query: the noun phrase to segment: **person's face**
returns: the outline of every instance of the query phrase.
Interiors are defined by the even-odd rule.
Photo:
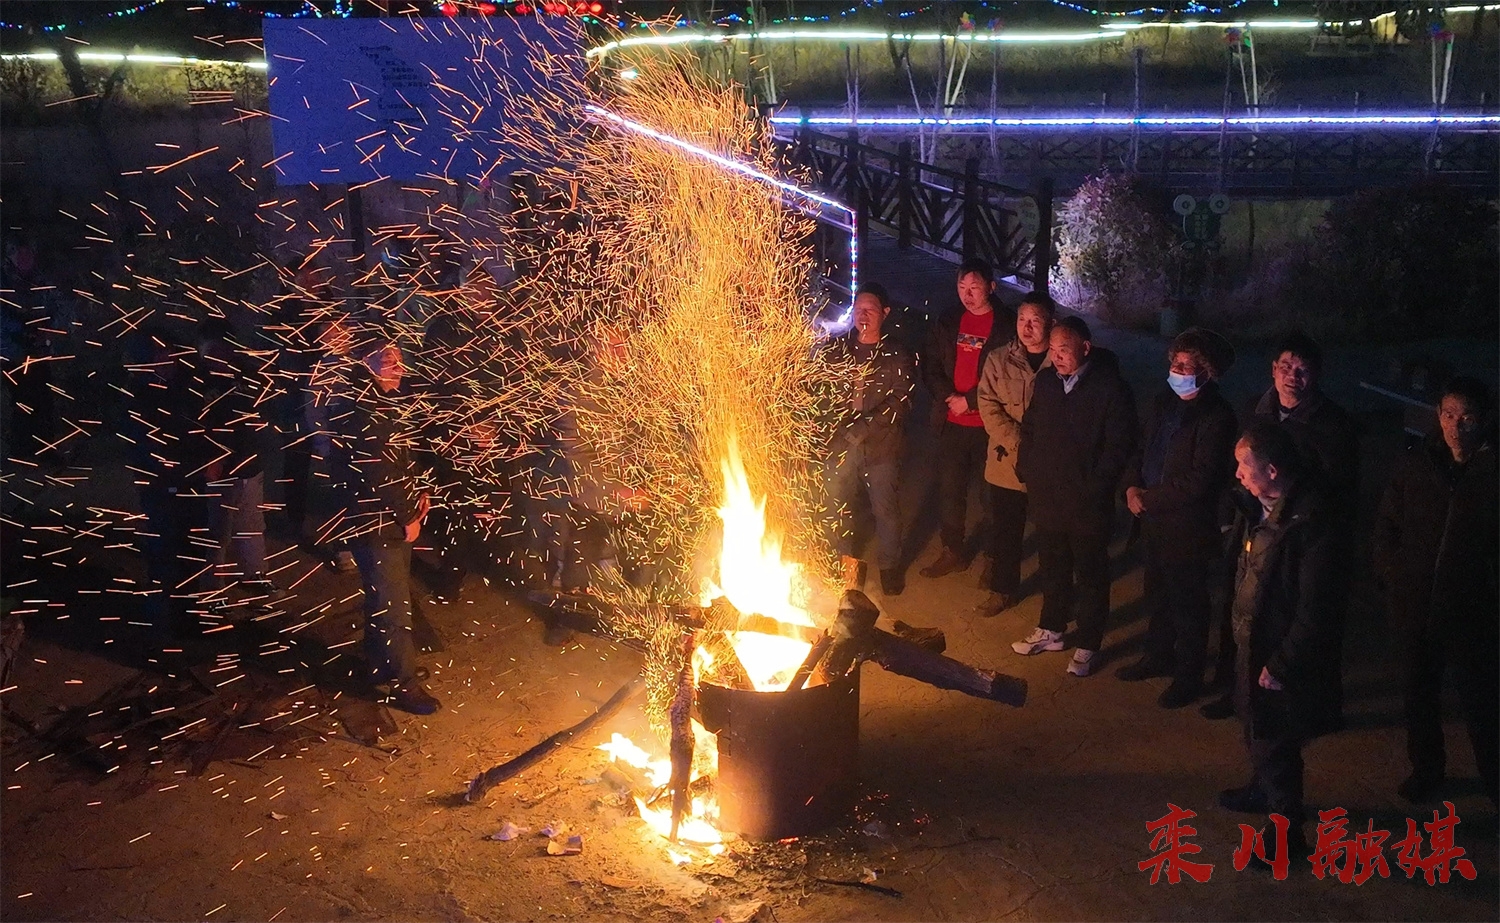
[[[1447,395],[1442,399],[1438,413],[1440,427],[1445,443],[1455,456],[1466,455],[1471,451],[1479,430],[1479,418],[1470,402],[1457,395]]]
[[[1272,496],[1277,485],[1278,474],[1274,466],[1266,464],[1256,457],[1245,440],[1241,440],[1235,445],[1236,477],[1243,487],[1258,499],[1267,499]]]
[[[399,388],[405,371],[400,349],[394,346],[386,346],[371,357],[370,366],[378,385],[382,391],[390,392]]]
[[[1080,337],[1073,331],[1058,326],[1051,330],[1049,338],[1049,353],[1051,361],[1058,374],[1066,377],[1075,374],[1085,361],[1092,345]]]
[[[1169,364],[1169,371],[1177,375],[1194,377],[1196,384],[1199,389],[1210,380],[1211,375],[1209,367],[1191,352],[1178,352],[1171,356]]]
[[[1033,354],[1045,351],[1049,347],[1050,321],[1044,309],[1032,304],[1022,304],[1018,310],[1016,324],[1016,336],[1028,352]]]
[[[959,277],[957,284],[959,299],[966,310],[972,313],[981,314],[989,307],[988,297],[994,288],[994,282],[988,282],[978,273],[971,272]]]
[[[1272,366],[1273,383],[1281,405],[1287,408],[1295,407],[1310,393],[1316,383],[1316,372],[1299,356],[1290,352],[1284,352],[1274,362]]]
[[[862,337],[879,339],[884,320],[889,313],[889,308],[882,304],[879,298],[871,293],[862,293],[856,297],[854,304],[854,324]]]

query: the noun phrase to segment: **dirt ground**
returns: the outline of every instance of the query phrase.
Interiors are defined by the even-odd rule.
[[[1027,678],[1031,700],[1020,710],[935,689],[865,666],[861,702],[861,801],[844,825],[816,836],[765,845],[732,843],[722,856],[678,868],[607,775],[599,744],[613,731],[648,739],[638,705],[472,805],[461,800],[468,779],[587,715],[640,669],[639,653],[591,635],[551,648],[525,602],[471,577],[459,604],[422,606],[445,649],[423,657],[445,709],[428,719],[398,715],[399,731],[372,747],[354,737],[379,715],[341,690],[338,678],[356,639],[358,583],[291,549],[275,559],[285,583],[307,573],[286,616],[238,623],[202,647],[197,679],[141,673],[129,653],[131,596],[97,593],[140,569],[127,547],[103,551],[80,564],[48,569],[44,534],[30,562],[43,580],[17,593],[36,602],[22,655],[3,695],[0,916],[7,920],[725,920],[745,918],[763,903],[776,920],[1195,919],[1496,920],[1500,874],[1495,815],[1480,791],[1456,706],[1449,709],[1450,796],[1460,817],[1456,838],[1478,875],[1433,886],[1406,878],[1387,849],[1391,875],[1359,886],[1315,878],[1305,863],[1284,882],[1230,864],[1242,820],[1217,808],[1215,793],[1248,777],[1237,725],[1155,706],[1163,681],[1121,683],[1112,670],[1138,652],[1144,627],[1136,553],[1116,543],[1112,616],[1100,674],[1083,680],[1065,675],[1066,653],[1020,658],[1008,646],[1037,622],[1038,595],[993,620],[975,619],[983,558],[967,573],[929,581],[916,572],[936,548],[917,555],[904,596],[875,599],[890,617],[946,631],[950,656]],[[1429,822],[1433,807],[1405,805],[1393,792],[1406,770],[1394,674],[1379,610],[1364,590],[1353,600],[1345,677],[1349,728],[1307,747],[1307,796],[1313,809],[1346,808],[1353,832],[1370,822],[1400,839],[1408,817]],[[160,729],[154,703],[210,719],[120,753],[108,735],[73,738],[71,751],[38,737],[60,721],[105,721],[87,713],[120,702],[121,688],[137,696],[130,719]],[[1153,884],[1137,864],[1152,854],[1147,824],[1168,813],[1168,802],[1195,811],[1197,860],[1215,864],[1208,883]],[[582,854],[549,857],[542,829],[551,824],[583,837]],[[1367,445],[1372,492],[1394,448],[1394,436]],[[1396,416],[1372,410],[1362,416],[1378,432],[1395,432]],[[530,831],[504,843],[490,838],[509,822]],[[912,478],[906,509],[921,511],[922,479]],[[867,879],[893,893],[826,882]]]

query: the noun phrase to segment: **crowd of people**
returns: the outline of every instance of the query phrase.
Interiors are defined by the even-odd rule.
[[[867,500],[874,520],[880,585],[887,596],[904,592],[903,523],[899,500],[904,424],[922,382],[933,404],[932,421],[922,437],[933,446],[941,548],[920,574],[934,579],[969,570],[980,536],[968,535],[970,483],[982,474],[988,494],[989,595],[975,608],[977,617],[996,616],[1021,602],[1025,525],[1032,525],[1042,603],[1038,625],[1011,648],[1023,657],[1071,649],[1066,673],[1083,678],[1096,672],[1110,611],[1110,544],[1121,499],[1144,562],[1145,654],[1115,672],[1120,681],[1170,678],[1157,703],[1170,710],[1199,702],[1206,719],[1240,717],[1251,767],[1250,782],[1220,794],[1228,810],[1284,816],[1290,823],[1289,849],[1305,853],[1302,748],[1308,740],[1343,727],[1342,646],[1359,518],[1359,432],[1352,417],[1320,388],[1324,356],[1318,342],[1298,331],[1275,345],[1267,388],[1246,414],[1237,414],[1217,385],[1236,357],[1227,339],[1201,327],[1182,332],[1167,347],[1165,385],[1145,405],[1144,422],[1115,354],[1096,344],[1085,320],[1059,314],[1046,293],[1028,293],[1012,316],[994,297],[994,272],[982,261],[967,261],[957,271],[958,310],[934,319],[918,356],[884,331],[890,301],[880,285],[866,285],[855,296],[852,329],[837,349],[865,366],[832,458],[828,483],[840,512],[838,547],[850,587],[863,580],[853,538],[854,510]],[[1435,432],[1406,454],[1383,496],[1371,545],[1400,655],[1411,773],[1398,790],[1409,801],[1426,801],[1440,791],[1446,772],[1439,696],[1445,665],[1453,666],[1481,781],[1492,802],[1500,795],[1497,773],[1500,519],[1497,515],[1494,400],[1482,382],[1458,375],[1441,390]],[[1206,678],[1217,620],[1217,663]]]
[[[1240,717],[1252,770],[1250,782],[1220,795],[1231,810],[1280,814],[1291,820],[1292,848],[1303,848],[1303,744],[1342,727],[1342,649],[1359,519],[1359,434],[1352,417],[1322,391],[1323,350],[1306,334],[1290,333],[1273,350],[1268,387],[1239,415],[1218,387],[1236,352],[1224,336],[1190,328],[1169,342],[1161,391],[1139,406],[1117,360],[1078,316],[1062,316],[1044,292],[1027,294],[1013,313],[999,303],[992,269],[976,259],[957,270],[958,309],[933,319],[916,354],[887,330],[891,302],[879,284],[864,285],[854,299],[851,330],[827,342],[828,357],[858,369],[830,447],[825,485],[834,510],[832,538],[850,588],[864,584],[854,510],[867,505],[874,523],[874,562],[886,597],[905,592],[910,536],[902,509],[903,465],[914,442],[934,457],[939,550],[921,576],[936,581],[968,570],[982,542],[991,564],[976,618],[992,618],[1020,604],[1028,522],[1037,554],[1041,607],[1037,626],[1011,646],[1020,657],[1068,651],[1066,673],[1083,678],[1098,672],[1110,610],[1110,546],[1123,504],[1144,564],[1145,654],[1115,672],[1120,681],[1170,678],[1158,701],[1169,710],[1199,702],[1206,719]],[[399,710],[430,715],[441,703],[424,685],[413,630],[412,551],[420,540],[435,553],[433,596],[456,599],[466,572],[497,560],[497,534],[525,536],[511,562],[523,583],[579,590],[617,527],[565,490],[513,490],[505,472],[460,471],[453,445],[494,441],[494,430],[457,412],[441,440],[414,427],[409,342],[392,327],[321,307],[342,301],[317,261],[298,255],[285,265],[271,319],[251,334],[210,319],[191,332],[146,326],[135,339],[125,431],[147,527],[138,530],[152,588],[145,620],[160,651],[229,621],[238,606],[274,612],[289,595],[266,575],[266,510],[277,510],[289,536],[324,555],[331,568],[358,572],[363,589],[365,679]],[[1410,773],[1398,790],[1420,802],[1441,791],[1446,772],[1439,698],[1446,669],[1452,666],[1485,792],[1497,797],[1497,626],[1499,538],[1494,399],[1483,383],[1460,375],[1442,388],[1434,433],[1404,456],[1383,495],[1370,544],[1400,656]],[[45,450],[54,437],[39,404],[50,397],[45,364],[9,362],[7,387],[19,411],[12,436]],[[563,431],[538,466],[563,484],[580,460]],[[425,339],[443,340],[442,315],[403,295]],[[463,481],[468,507],[434,498],[433,490]],[[267,461],[279,455],[279,504],[267,502]],[[968,510],[972,483],[981,477],[988,493],[982,516]],[[930,398],[931,419],[914,421],[919,384]],[[31,270],[24,253],[7,254],[7,276]],[[26,348],[23,323],[5,338],[7,348]],[[431,382],[416,382],[428,402],[445,398]]]

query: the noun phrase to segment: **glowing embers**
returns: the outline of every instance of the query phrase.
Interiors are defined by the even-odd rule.
[[[782,537],[767,524],[765,497],[755,497],[735,439],[730,439],[722,462],[722,536],[714,578],[705,582],[703,608],[688,615],[684,630],[689,668],[682,672],[682,702],[692,701],[690,732],[674,704],[672,749],[679,761],[675,776],[672,758],[656,758],[620,734],[601,747],[615,760],[640,769],[651,794],[634,798],[641,815],[657,834],[674,839],[673,861],[688,861],[693,846],[706,847],[711,856],[723,830],[761,841],[809,833],[833,821],[852,804],[858,747],[858,671],[818,679],[804,689],[808,676],[802,668],[820,634],[808,610],[813,593],[801,565],[784,559]],[[685,785],[685,796],[670,789]]]

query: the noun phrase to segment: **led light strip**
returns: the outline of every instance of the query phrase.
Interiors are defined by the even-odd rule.
[[[758,41],[788,41],[792,40],[842,42],[887,41],[935,42],[952,40],[965,43],[1034,44],[1061,44],[1116,40],[1128,32],[1149,29],[1244,28],[1291,31],[1316,29],[1323,25],[1344,28],[1362,23],[1364,19],[1324,23],[1317,20],[1283,20],[1272,19],[1175,22],[1111,22],[1094,31],[1072,32],[993,32],[973,31],[954,33],[927,32],[919,33],[897,33],[878,30],[832,29],[806,29],[711,33],[670,31],[666,33],[615,40],[587,50],[586,55],[593,58],[627,47]],[[1479,5],[1447,7],[1444,13],[1473,13],[1485,8]],[[1369,18],[1373,22],[1394,16],[1390,11]]]
[[[1500,130],[1500,115],[1441,115],[1388,113],[1383,114],[1229,116],[1082,116],[1064,115],[1040,117],[964,117],[870,116],[770,116],[769,121],[774,125],[848,128],[975,127],[1019,130],[1066,128],[1191,128],[1326,127],[1330,128],[1374,126],[1397,128],[1454,128]]]
[[[850,272],[851,312],[853,293],[858,290],[858,265],[859,251],[856,211],[845,204],[810,191],[769,174],[753,166],[717,153],[624,117],[598,106],[588,104],[584,109],[595,119],[616,127],[659,141],[709,161],[719,166],[776,189],[793,199],[799,211],[810,217],[827,220],[824,209],[831,209],[839,215],[843,222],[834,225],[850,233]],[[848,319],[847,310],[840,321]]]
[[[237,66],[263,71],[267,69],[267,64],[264,60],[256,61],[205,59],[172,55],[145,53],[126,53],[91,51],[79,51],[76,56],[84,62],[154,64],[178,66],[191,65],[222,65]],[[57,52],[0,53],[0,60],[22,60],[57,61]]]

